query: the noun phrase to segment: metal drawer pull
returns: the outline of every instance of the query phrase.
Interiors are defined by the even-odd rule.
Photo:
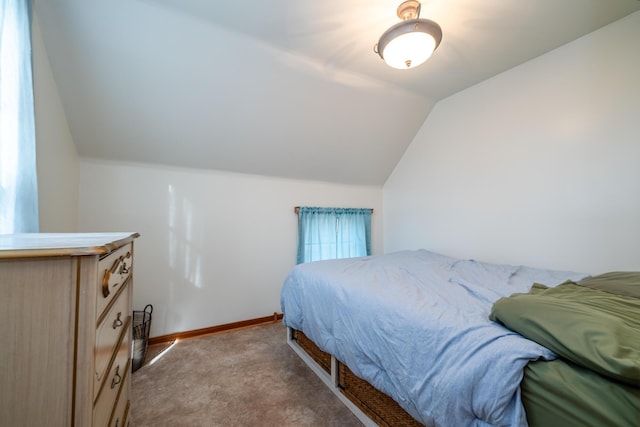
[[[103,277],[102,286],[102,293],[104,298],[108,297],[110,293],[109,284],[111,278],[111,274],[115,274],[116,272],[121,275],[125,274],[129,274],[130,270],[130,265],[129,268],[124,260],[133,257],[130,251],[123,256],[122,255],[115,260],[110,269],[106,270]],[[120,282],[113,284],[113,288],[117,287]]]
[[[102,293],[104,298],[108,297],[110,293],[109,286],[110,276],[111,274],[109,270],[105,270],[102,283]]]
[[[120,319],[121,315],[121,311],[117,313],[117,317],[114,321],[113,324],[113,328],[114,330],[123,325],[123,321]]]
[[[114,377],[112,380],[111,385],[111,389],[114,389],[116,385],[117,385],[121,382],[122,378],[119,373],[119,364],[116,368],[116,372]]]
[[[119,273],[122,274],[128,274],[130,270],[130,267],[127,267],[127,264],[125,260],[131,258],[131,252],[127,252],[125,256],[121,256],[119,260],[123,263],[119,270]]]

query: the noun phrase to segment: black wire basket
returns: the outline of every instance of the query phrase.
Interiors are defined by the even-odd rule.
[[[147,353],[149,336],[151,324],[153,308],[151,304],[145,306],[144,311],[133,311],[133,320],[132,325],[133,329],[132,360],[132,372],[134,372],[140,368],[144,363]]]

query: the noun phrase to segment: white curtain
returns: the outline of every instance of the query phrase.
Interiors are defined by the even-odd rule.
[[[0,234],[27,232],[37,232],[39,227],[36,164],[35,129],[30,31],[31,19],[31,5],[29,0],[0,0]]]

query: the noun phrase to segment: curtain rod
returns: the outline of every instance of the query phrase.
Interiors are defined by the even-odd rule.
[[[301,206],[296,206],[294,207],[294,211],[297,215],[299,213],[300,207]],[[374,210],[372,207],[371,210],[370,208],[372,215],[374,211]]]

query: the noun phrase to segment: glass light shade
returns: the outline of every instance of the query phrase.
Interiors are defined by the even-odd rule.
[[[431,55],[436,47],[436,43],[434,39],[430,34],[418,32],[413,32],[400,35],[389,42],[382,53],[382,57],[389,66],[399,69],[406,69],[415,67],[425,62]]]
[[[381,36],[376,48],[379,55],[389,66],[399,69],[406,69],[413,68],[425,62],[439,45],[442,38],[442,31],[439,25],[432,21],[424,19],[409,19],[395,25],[390,28]]]

